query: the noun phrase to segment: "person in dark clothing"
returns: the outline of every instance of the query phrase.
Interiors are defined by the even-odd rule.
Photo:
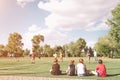
[[[70,76],[75,76],[76,75],[76,71],[75,67],[74,60],[71,60],[70,63],[70,65],[69,65],[67,70],[66,71],[67,75]]]
[[[52,68],[50,71],[52,75],[60,75],[62,71],[60,69],[60,65],[58,64],[58,60],[56,58],[54,61],[54,65],[53,63]]]
[[[87,53],[88,61],[90,64],[90,58],[93,53],[92,48],[90,46]]]

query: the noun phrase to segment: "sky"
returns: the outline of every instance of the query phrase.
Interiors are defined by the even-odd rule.
[[[8,42],[8,41],[9,34],[16,32],[17,32],[22,35],[22,42],[24,43],[24,47],[22,48],[26,48],[30,49],[32,48],[32,44],[31,40],[34,35],[40,34],[44,36],[45,41],[40,43],[41,45],[48,44],[52,46],[58,45],[62,45],[67,44],[73,41],[74,42],[80,38],[82,38],[86,40],[88,46],[94,47],[94,45],[98,40],[101,37],[105,35],[109,32],[110,27],[104,23],[112,17],[111,12],[120,1],[120,0],[0,0],[0,44],[2,44],[6,45]]]

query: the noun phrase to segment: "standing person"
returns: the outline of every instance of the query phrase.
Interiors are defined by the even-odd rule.
[[[91,48],[90,46],[87,52],[88,61],[90,64],[90,58],[93,52]]]
[[[35,61],[35,53],[33,51],[32,56],[32,62],[34,65]]]
[[[70,65],[69,65],[67,70],[66,71],[67,75],[70,76],[75,76],[76,75],[76,71],[75,67],[74,60],[71,60],[70,63]]]
[[[58,60],[56,59],[54,59],[54,64],[53,62],[52,69],[50,71],[51,74],[54,75],[60,75],[62,71],[60,69],[60,65],[58,64]]]
[[[98,61],[98,65],[96,67],[95,71],[92,71],[92,73],[99,77],[106,77],[106,73],[107,74],[105,65],[104,65],[102,60],[100,58]]]
[[[85,63],[84,65],[84,60],[83,59],[79,59],[79,63],[77,65],[77,75],[80,76],[84,76],[89,74],[89,70],[87,70]]]
[[[97,57],[97,53],[95,49],[93,53],[94,54],[94,58],[96,62],[98,61]]]
[[[84,51],[85,55],[86,55],[88,51],[88,47],[87,45],[84,49]]]
[[[41,56],[41,53],[38,53],[38,57],[40,60]]]

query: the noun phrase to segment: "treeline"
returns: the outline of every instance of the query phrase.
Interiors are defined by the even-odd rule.
[[[83,38],[79,38],[76,42],[72,42],[68,44],[66,44],[62,46],[57,45],[52,48],[51,47],[50,45],[46,44],[44,46],[40,46],[40,42],[43,41],[44,41],[44,36],[39,34],[38,35],[34,35],[32,39],[31,38],[32,44],[32,52],[34,52],[36,56],[41,56],[41,55],[45,57],[52,57],[54,53],[57,53],[59,55],[61,53],[64,55],[62,56],[73,57],[81,56],[82,51],[85,47],[86,46],[86,42]],[[19,33],[15,32],[9,35],[9,36],[7,45],[2,45],[1,43],[0,48],[0,56],[13,56],[15,57],[26,56],[30,54],[30,50],[28,49],[23,50],[24,43],[22,43],[22,37]]]

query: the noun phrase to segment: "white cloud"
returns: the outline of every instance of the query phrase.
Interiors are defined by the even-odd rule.
[[[8,39],[9,35],[5,33],[0,33],[0,44],[6,45],[8,43]]]
[[[102,23],[96,23],[96,25],[94,25],[94,23],[89,24],[89,27],[85,30],[88,31],[92,31],[103,30],[107,30],[111,28],[107,26],[105,22],[100,22]]]
[[[25,43],[24,46],[24,48],[32,49],[32,44],[31,40],[33,36],[39,34],[43,35],[45,39],[44,43],[42,43],[42,45],[47,44],[51,45],[52,46],[56,45],[60,45],[64,44],[64,41],[67,41],[67,35],[55,30],[49,29],[40,29],[40,27],[36,25],[33,25],[28,28],[28,32],[23,34],[23,43]]]
[[[19,4],[22,8],[23,7],[27,4],[35,1],[36,0],[17,0],[18,6]]]
[[[38,5],[38,7],[42,9],[50,12],[51,14],[47,17],[45,18],[45,22],[48,27],[54,29],[52,28],[58,29],[67,30],[82,29],[87,30],[88,27],[93,27],[88,25],[94,24],[93,25],[98,21],[102,21],[107,19],[111,15],[109,15],[112,9],[115,7],[119,0],[48,0],[50,1],[43,3],[45,2],[40,1]],[[95,30],[99,30],[104,28],[100,28],[97,26],[98,28]]]
[[[87,41],[87,46],[94,48],[95,43],[97,42],[95,41],[89,41],[88,43]]]
[[[34,31],[32,32],[36,31],[40,31],[42,29],[40,27],[34,24],[32,26],[27,29],[31,32]]]

